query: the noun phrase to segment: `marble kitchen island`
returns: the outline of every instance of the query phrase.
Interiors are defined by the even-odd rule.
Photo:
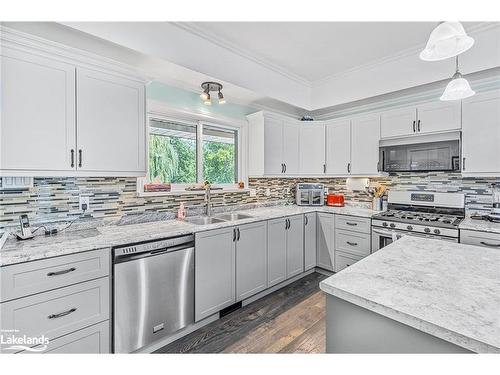
[[[500,250],[415,237],[405,237],[321,282],[320,287],[327,294],[326,349],[328,353],[500,353]]]

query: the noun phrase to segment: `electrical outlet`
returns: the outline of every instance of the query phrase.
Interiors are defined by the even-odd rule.
[[[89,210],[90,206],[90,198],[91,197],[87,196],[80,195],[79,198],[79,209],[83,211],[85,206],[85,210]]]

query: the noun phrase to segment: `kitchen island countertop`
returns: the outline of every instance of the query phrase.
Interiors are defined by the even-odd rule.
[[[474,352],[487,353],[500,353],[500,251],[492,249],[437,240],[412,237],[407,236],[387,246],[366,258],[321,282],[320,287],[324,292],[366,309]]]

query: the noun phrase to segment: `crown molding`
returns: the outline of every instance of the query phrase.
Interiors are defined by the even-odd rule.
[[[0,39],[2,47],[8,47],[19,51],[26,52],[80,66],[98,70],[105,70],[130,79],[131,78],[141,82],[147,82],[153,79],[147,76],[144,72],[134,67],[115,60],[50,40],[46,39],[8,27],[0,25]]]
[[[328,83],[330,81],[356,73],[365,70],[370,70],[387,63],[397,61],[405,58],[409,56],[418,54],[426,46],[425,40],[423,43],[407,48],[391,55],[385,56],[379,59],[374,60],[365,64],[359,65],[347,70],[329,75],[317,80],[312,81],[311,84],[312,88]],[[473,35],[497,28],[500,28],[500,22],[482,22],[476,25],[467,29],[468,34]]]
[[[211,32],[204,30],[194,22],[172,22],[173,25],[183,30],[199,37],[211,43],[213,43],[229,51],[255,63],[265,68],[273,71],[287,78],[307,87],[311,87],[312,85],[310,81],[280,66],[261,57],[257,57],[247,52],[238,46]]]

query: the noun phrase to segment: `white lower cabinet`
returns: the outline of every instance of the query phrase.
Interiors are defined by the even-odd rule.
[[[371,219],[346,215],[335,215],[335,260],[334,271],[338,272],[367,256],[371,253]]]
[[[310,270],[316,266],[317,260],[317,217],[316,213],[309,213],[304,215],[304,271]]]
[[[303,225],[303,215],[297,215],[295,216],[288,217],[288,225],[286,243],[286,277],[287,279],[297,275],[304,271],[304,258]]]
[[[235,242],[234,238],[235,234],[233,226],[226,228],[198,233],[195,236],[195,320],[198,321],[211,315],[236,302],[235,269]]]
[[[317,253],[317,266],[330,271],[334,271],[334,226],[335,228],[334,214],[324,213],[318,213],[317,216]]]
[[[235,228],[236,256],[236,300],[240,301],[249,297],[267,288],[267,222],[258,222],[249,224],[242,225]]]

